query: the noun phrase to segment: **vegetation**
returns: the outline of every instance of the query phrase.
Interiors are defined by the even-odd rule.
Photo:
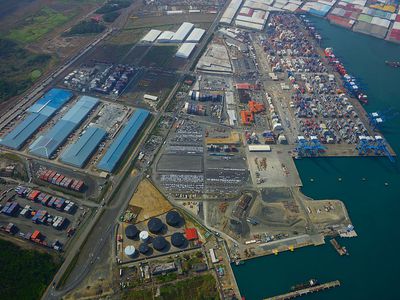
[[[146,65],[152,65],[162,68],[168,66],[173,58],[177,50],[177,46],[159,46],[157,47],[152,47],[143,59],[143,64]]]
[[[158,282],[163,283],[165,283],[176,280],[177,278],[177,274],[175,273],[167,273],[169,274],[161,275],[156,277]]]
[[[50,254],[37,252],[32,250],[24,250],[17,246],[9,242],[0,239],[0,279],[0,299],[39,299],[43,293],[57,270],[58,266]]]
[[[104,14],[119,10],[119,9],[128,7],[131,5],[132,1],[130,0],[111,0],[109,1],[96,11],[96,13],[100,14]]]
[[[36,41],[47,33],[71,19],[72,15],[65,15],[52,9],[48,7],[44,7],[34,15],[26,18],[17,28],[11,30],[7,37],[9,39],[20,42],[25,43]]]
[[[103,32],[106,27],[106,26],[93,20],[84,20],[75,25],[71,28],[69,32],[66,33],[66,35],[75,35],[86,34],[99,33]]]
[[[23,48],[14,41],[7,39],[0,39],[0,102],[8,99],[21,93],[31,86],[34,81],[39,77],[31,75],[38,75],[38,71],[40,72],[48,66],[52,57],[47,54],[35,54]],[[36,70],[34,74],[31,73]]]
[[[113,12],[107,13],[103,15],[103,20],[106,22],[111,23],[115,21],[115,19],[117,19],[120,15],[120,13],[115,11]]]
[[[216,287],[216,282],[214,278],[211,274],[205,274],[207,275],[193,277],[186,280],[175,282],[177,283],[165,285],[160,288],[160,292],[163,300],[176,300],[180,299],[205,300],[215,300],[219,299],[219,295],[218,291]]]

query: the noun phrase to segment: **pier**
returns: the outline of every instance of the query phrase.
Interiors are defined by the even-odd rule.
[[[330,242],[335,249],[338,253],[340,256],[347,255],[348,255],[348,253],[345,247],[343,247],[340,245],[339,244],[336,240],[337,239],[331,239]]]
[[[266,300],[283,300],[292,299],[306,295],[311,293],[323,291],[327,289],[334,288],[340,286],[340,281],[338,280],[334,280],[336,281],[333,281],[302,289],[284,294],[268,298],[263,299]]]

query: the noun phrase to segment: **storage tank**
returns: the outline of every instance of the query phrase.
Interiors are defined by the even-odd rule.
[[[162,231],[162,230],[164,226],[163,222],[158,218],[151,218],[148,223],[148,228],[151,233],[156,234]]]
[[[125,229],[125,233],[126,237],[130,239],[134,239],[137,238],[138,234],[139,234],[139,230],[137,229],[135,225],[128,225]]]
[[[141,231],[139,235],[140,240],[143,242],[147,242],[149,238],[149,234],[148,231]]]
[[[139,247],[139,252],[143,254],[145,254],[149,252],[150,248],[148,244],[146,243],[141,243]]]
[[[186,241],[186,239],[182,233],[178,232],[177,232],[173,234],[172,233],[171,240],[172,245],[179,248],[185,245]]]
[[[177,226],[181,223],[182,218],[178,212],[176,211],[169,211],[166,215],[166,221],[168,225],[176,227]]]
[[[136,250],[134,246],[132,245],[128,245],[130,246],[125,247],[125,250],[124,251],[126,256],[130,257],[131,259],[135,254]]]
[[[167,244],[167,242],[164,237],[161,236],[157,236],[152,242],[154,249],[158,250],[156,251],[161,251],[166,248]]]

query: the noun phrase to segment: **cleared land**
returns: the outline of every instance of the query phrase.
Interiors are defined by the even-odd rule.
[[[137,222],[140,222],[155,216],[159,215],[168,211],[172,209],[171,205],[166,199],[154,186],[149,180],[145,179],[139,185],[137,190],[131,199],[128,205],[141,207],[142,209],[137,218]]]

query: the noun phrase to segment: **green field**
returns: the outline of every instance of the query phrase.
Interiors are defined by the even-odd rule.
[[[163,285],[160,289],[160,297],[156,298],[162,300],[185,300],[189,299],[194,300],[220,300],[219,293],[216,287],[216,282],[214,278],[211,274],[205,274],[207,275],[197,276],[176,282],[170,283]],[[128,291],[124,293],[122,298],[128,300],[132,299],[137,300],[153,300],[153,295],[150,289],[143,289],[138,291]]]
[[[0,102],[4,101],[21,93],[31,86],[33,82],[37,80],[42,72],[52,63],[52,57],[47,54],[35,54],[23,48],[18,44],[11,40],[0,39]]]
[[[54,261],[53,257],[49,254],[39,252],[31,250],[24,250],[17,246],[9,242],[0,239],[0,279],[0,299],[22,299],[26,300],[33,299],[39,299],[47,287],[58,268],[58,266]]]
[[[73,14],[63,15],[65,14],[56,11],[48,7],[44,7],[34,15],[29,17],[22,21],[20,25],[16,28],[11,30],[7,37],[9,39],[23,43],[28,43],[36,41],[55,28],[63,24],[69,20],[74,16]]]

